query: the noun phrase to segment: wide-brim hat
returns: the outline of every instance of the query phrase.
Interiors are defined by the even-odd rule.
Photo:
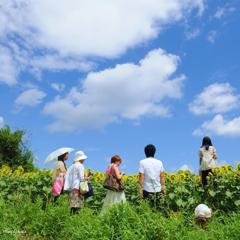
[[[73,161],[76,162],[78,161],[87,159],[87,157],[83,151],[77,151],[75,154]]]

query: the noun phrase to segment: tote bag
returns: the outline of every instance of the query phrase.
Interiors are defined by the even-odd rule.
[[[64,181],[63,177],[59,177],[55,179],[53,183],[52,190],[52,195],[55,196],[59,196],[61,193],[63,188],[64,182]]]
[[[80,192],[81,194],[85,194],[85,193],[89,192],[89,188],[88,183],[87,181],[84,181],[80,182]]]

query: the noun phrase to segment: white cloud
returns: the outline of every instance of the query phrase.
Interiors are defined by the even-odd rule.
[[[188,31],[185,33],[187,40],[191,40],[194,39],[200,35],[200,29],[196,28],[196,29],[191,30],[193,31]]]
[[[93,63],[85,59],[91,57],[117,58],[131,48],[135,47],[152,39],[156,38],[165,26],[185,18],[193,9],[197,10],[197,14],[200,16],[204,9],[204,0],[152,0],[148,1],[144,0],[114,0],[116,1],[106,0],[102,1],[92,0],[85,1],[81,0],[73,0],[69,1],[61,0],[43,0],[39,1],[29,0],[2,0],[0,4],[0,44],[3,43],[10,49],[12,54],[11,58],[16,61],[17,66],[21,66],[22,71],[29,70],[40,76],[43,69],[52,70],[69,70],[76,69],[82,71],[89,71]],[[16,82],[16,73],[5,79],[4,82]],[[36,57],[39,53],[41,57]]]
[[[180,99],[182,95],[182,87],[185,77],[182,75],[171,78],[176,71],[180,60],[177,56],[167,53],[161,49],[157,49],[152,51],[143,59],[137,64],[129,63],[119,64],[114,67],[98,72],[90,72],[83,81],[83,85],[79,89],[73,88],[68,95],[64,98],[57,97],[54,101],[47,104],[44,109],[44,113],[51,115],[55,118],[55,122],[50,125],[50,129],[54,131],[68,131],[79,130],[87,128],[100,128],[110,123],[125,119],[137,120],[144,116],[165,116],[169,115],[169,107],[162,103],[163,99],[170,98]]]
[[[199,129],[197,129],[192,133],[195,135],[203,135],[207,134],[209,135],[214,134],[220,136],[226,136],[235,137],[240,136],[240,117],[237,117],[230,120],[226,120],[222,115],[218,114],[212,120],[204,122]]]
[[[177,170],[181,170],[194,172],[194,169],[190,166],[188,164],[184,164]]]
[[[2,128],[5,124],[4,118],[1,116],[0,117],[0,128]]]
[[[53,89],[59,92],[63,91],[65,89],[65,85],[60,83],[52,83],[51,86]]]
[[[94,65],[95,64],[89,61],[79,60],[75,59],[77,58],[66,57],[56,54],[46,54],[48,55],[41,56],[37,56],[30,60],[28,64],[34,69],[38,69],[39,71],[44,70],[58,71],[61,70],[74,70],[89,71]]]
[[[65,54],[77,54],[86,56],[91,55],[105,57],[115,57],[123,53],[127,49],[157,36],[163,25],[177,21],[183,18],[185,14],[195,8],[201,13],[204,8],[203,0],[174,0],[170,1],[164,0],[154,0],[150,1],[142,0],[117,0],[113,1],[109,0],[102,1],[90,0],[86,1],[76,0],[69,1],[61,0],[54,0],[50,1],[46,0],[39,1],[29,0],[20,0],[17,2],[13,0],[5,0],[1,12],[2,18],[6,19],[3,23],[5,26],[2,31],[6,33],[11,32],[16,32],[25,38],[29,34],[31,38],[32,44],[36,44],[50,49],[54,49]],[[11,24],[8,26],[9,19]]]
[[[207,41],[213,44],[213,42],[214,44],[217,37],[217,31],[216,30],[212,30],[208,32],[207,37]]]
[[[196,96],[193,102],[189,104],[189,110],[193,113],[197,115],[199,115],[211,113],[222,113],[227,112],[236,108],[239,107],[240,100],[239,96],[235,94],[235,89],[228,83],[215,83],[206,87],[200,94]]]
[[[20,94],[15,101],[15,102],[18,107],[22,107],[27,106],[32,107],[37,105],[41,103],[43,99],[46,95],[44,92],[36,88],[32,88],[25,91]]]
[[[214,15],[215,18],[220,19],[225,15],[225,10],[226,12],[225,8],[221,7],[218,7],[218,8]]]
[[[227,15],[237,10],[236,9],[235,7],[225,6],[223,7],[218,7],[214,15],[214,18],[219,19],[219,20],[226,16]]]
[[[0,82],[3,82],[9,85],[13,85],[16,83],[17,69],[17,68],[12,57],[10,51],[6,48],[0,46]]]
[[[41,73],[43,70],[54,71],[68,71],[75,70],[84,72],[89,70],[93,68],[96,64],[90,61],[86,60],[76,57],[68,57],[55,53],[46,53],[42,55],[35,55],[33,50],[28,48],[27,46],[21,47],[12,41],[8,41],[8,47],[2,47],[0,42],[0,80],[8,84],[9,85],[13,85],[17,83],[17,77],[20,72],[27,71],[33,74],[36,78],[41,78]]]

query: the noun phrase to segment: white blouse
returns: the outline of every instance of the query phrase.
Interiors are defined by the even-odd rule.
[[[200,165],[200,169],[204,171],[205,170],[209,170],[217,166],[215,162],[217,158],[217,155],[216,150],[213,146],[209,146],[209,148],[207,151],[205,147],[201,147],[199,151],[199,155],[201,163]]]
[[[65,178],[64,190],[69,191],[75,189],[79,189],[80,185],[80,182],[84,180],[84,169],[85,171],[83,164],[79,163],[81,162],[77,162],[73,164],[72,164],[67,171]]]

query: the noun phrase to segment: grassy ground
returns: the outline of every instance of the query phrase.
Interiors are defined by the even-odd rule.
[[[59,205],[54,206],[50,203],[45,211],[41,209],[42,203],[40,199],[33,203],[25,199],[16,199],[12,202],[7,203],[0,199],[0,239],[3,240],[7,239],[11,240],[16,239],[82,239],[93,239],[105,240],[109,239],[118,240],[135,240],[182,239],[197,239],[225,239],[240,239],[240,213],[231,213],[229,216],[221,212],[215,212],[209,224],[207,231],[202,229],[196,229],[194,222],[194,217],[193,213],[185,212],[174,212],[162,214],[161,212],[153,212],[145,203],[138,206],[134,206],[126,204],[117,206],[108,211],[104,216],[100,216],[99,213],[88,208],[83,208],[78,215],[70,216],[69,211],[66,200],[63,196],[60,200]]]

